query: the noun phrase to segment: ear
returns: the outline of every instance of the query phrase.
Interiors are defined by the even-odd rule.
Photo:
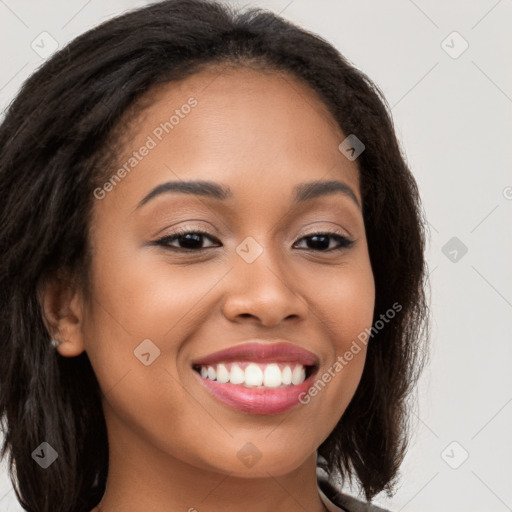
[[[51,337],[58,339],[61,343],[56,349],[63,357],[74,357],[80,355],[85,349],[82,330],[84,315],[84,303],[81,290],[77,283],[61,272],[56,275],[42,280],[38,287],[38,296],[44,323]]]

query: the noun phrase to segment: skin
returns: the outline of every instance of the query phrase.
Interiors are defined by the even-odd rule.
[[[109,474],[101,512],[182,511],[192,510],[213,512],[325,510],[318,494],[316,479],[316,450],[334,428],[355,393],[365,363],[365,347],[309,403],[280,414],[263,416],[241,412],[219,402],[202,387],[191,367],[192,360],[251,339],[285,339],[318,355],[322,376],[372,321],[375,292],[361,209],[347,194],[333,193],[293,206],[292,191],[296,184],[318,180],[340,180],[350,187],[361,205],[357,161],[349,161],[337,148],[345,137],[316,93],[291,75],[243,67],[222,69],[211,67],[182,80],[151,90],[152,105],[139,116],[127,145],[118,160],[119,167],[144,144],[155,128],[193,96],[199,103],[103,199],[95,201],[90,236],[93,253],[89,296],[55,279],[44,291],[44,311],[53,335],[64,341],[57,349],[63,357],[74,357],[86,350],[103,392],[103,407],[109,436]],[[234,197],[225,201],[199,196],[170,193],[159,195],[137,209],[138,202],[156,186],[170,180],[207,179],[231,187]],[[204,250],[183,254],[151,243],[179,227],[206,230],[213,238],[201,237],[195,246]],[[307,234],[338,230],[355,243],[341,250],[316,249]],[[150,339],[162,353],[147,367],[133,353],[143,339]],[[235,250],[250,235],[264,250],[250,265]],[[247,467],[236,454],[250,441],[262,456],[253,466]],[[339,246],[335,237],[326,239],[330,249]],[[185,246],[182,238],[170,243],[177,248]]]

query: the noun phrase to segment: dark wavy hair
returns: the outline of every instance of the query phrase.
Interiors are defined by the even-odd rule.
[[[127,133],[126,117],[137,118],[137,106],[153,86],[179,80],[211,65],[255,65],[264,70],[290,72],[318,93],[345,135],[354,134],[367,146],[357,159],[369,252],[376,288],[374,323],[395,301],[403,307],[393,320],[371,338],[361,382],[345,413],[318,450],[330,475],[338,474],[345,482],[355,478],[369,501],[382,490],[392,493],[406,449],[409,429],[409,397],[425,362],[428,316],[424,253],[426,225],[416,184],[397,141],[388,104],[379,88],[326,41],[261,8],[239,11],[208,0],[168,0],[124,13],[82,34],[52,56],[24,82],[16,98],[10,104],[0,128],[0,418],[4,437],[0,457],[9,453],[9,474],[22,508],[32,512],[87,512],[98,504],[104,492],[108,470],[107,432],[101,405],[102,393],[86,352],[72,358],[62,357],[52,347],[41,309],[40,286],[46,279],[61,275],[77,276],[86,291],[90,261],[89,231],[94,189],[106,181]],[[57,462],[45,470],[33,461],[31,452],[45,440],[59,453]]]

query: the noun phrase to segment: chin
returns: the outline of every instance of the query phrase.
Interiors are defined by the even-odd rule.
[[[290,458],[290,451],[281,445],[281,449],[265,449],[259,450],[249,442],[235,453],[233,457],[225,458],[220,465],[218,459],[215,465],[215,470],[221,473],[226,473],[233,477],[240,478],[267,478],[270,476],[284,476],[294,471],[303,464],[306,459],[311,456],[311,453],[300,453],[292,451],[295,455]]]

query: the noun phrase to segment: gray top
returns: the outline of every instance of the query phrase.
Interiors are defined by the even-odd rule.
[[[317,469],[317,485],[320,497],[325,505],[329,512],[390,512],[389,510],[381,508],[377,506],[360,500],[346,494],[342,493],[331,484],[328,479],[325,472],[318,468]]]

